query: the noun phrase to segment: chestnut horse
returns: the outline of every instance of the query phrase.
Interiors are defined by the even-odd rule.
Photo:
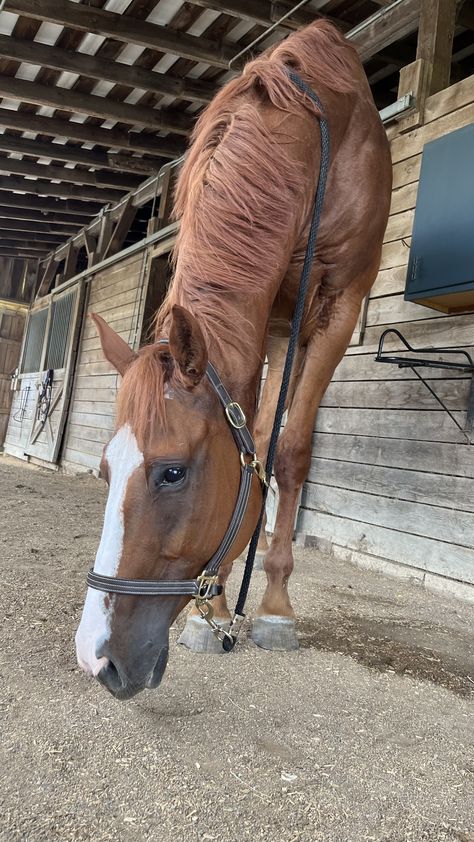
[[[137,579],[174,580],[196,578],[220,544],[234,510],[241,470],[239,456],[221,406],[205,375],[208,359],[213,363],[232,398],[240,404],[255,435],[259,459],[264,460],[275,407],[282,359],[281,344],[288,335],[306,246],[320,164],[319,107],[290,80],[288,69],[294,70],[320,98],[330,128],[331,150],[327,187],[288,404],[288,419],[279,441],[274,471],[280,493],[273,539],[263,562],[268,582],[253,628],[253,640],[264,648],[291,649],[297,645],[288,582],[293,568],[292,539],[300,491],[309,469],[314,422],[319,403],[350,340],[364,299],[377,275],[390,202],[391,164],[387,140],[357,52],[329,22],[318,21],[299,31],[246,66],[241,76],[225,85],[199,119],[178,181],[175,211],[180,223],[172,285],[156,320],[156,339],[168,338],[169,344],[152,343],[136,353],[99,317],[95,317],[104,354],[124,378],[118,396],[116,432],[104,451],[101,467],[109,489],[102,536],[95,563],[97,574]],[[89,589],[76,639],[79,664],[120,699],[159,684],[167,662],[169,628],[190,597],[118,595]],[[243,551],[256,525],[261,502],[261,485],[255,476],[244,522],[220,569],[219,581],[224,586],[234,559]],[[182,640],[189,648],[203,649],[203,634],[213,634],[202,620],[190,613]],[[214,598],[215,615],[222,625],[230,621],[225,592]],[[269,354],[270,370],[257,419],[257,398],[265,353]]]

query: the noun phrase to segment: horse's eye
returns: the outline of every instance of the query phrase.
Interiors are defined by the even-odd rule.
[[[164,471],[161,484],[164,485],[177,483],[184,479],[186,472],[185,468],[180,466],[172,466],[174,467],[169,467]]]

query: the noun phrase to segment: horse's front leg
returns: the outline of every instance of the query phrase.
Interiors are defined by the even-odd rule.
[[[360,309],[361,297],[348,292],[340,298],[329,326],[324,332],[316,334],[309,342],[302,371],[298,380],[289,409],[287,422],[278,442],[274,471],[279,491],[279,500],[273,537],[263,563],[267,578],[267,586],[253,624],[252,635],[254,642],[266,649],[288,650],[298,648],[295,626],[295,616],[288,592],[288,584],[294,565],[292,547],[295,519],[301,489],[309,471],[312,447],[312,436],[316,414],[321,400],[337,365],[343,356],[355,327]]]
[[[280,336],[268,334],[266,354],[268,363],[267,374],[262,393],[254,428],[254,436],[257,455],[261,462],[265,464],[281,383],[282,374],[288,345],[288,336],[284,335]],[[255,570],[262,570],[264,557],[269,550],[269,546],[265,530],[266,522],[266,517],[264,516],[255,558]],[[291,379],[286,403],[287,407],[291,402],[295,385],[301,366],[303,354],[299,352],[293,369],[294,373]]]
[[[208,623],[202,618],[194,603],[188,613],[185,627],[179,638],[178,643],[193,651],[214,654],[220,654],[224,652],[221,641],[216,637]],[[211,604],[213,611],[213,620],[220,626],[228,631],[231,620],[231,615],[227,603],[225,591],[225,586],[232,569],[233,561],[223,563],[219,571],[218,582],[223,588],[222,594],[213,598]]]

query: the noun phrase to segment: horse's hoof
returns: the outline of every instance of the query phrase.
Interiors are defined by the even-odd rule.
[[[193,615],[188,617],[185,627],[178,640],[179,644],[184,646],[191,651],[210,654],[221,654],[225,651],[220,640],[216,637],[208,623],[203,618]],[[230,622],[220,621],[216,618],[216,623],[222,628],[228,630],[230,626]]]
[[[255,618],[253,622],[251,637],[254,642],[260,647],[268,650],[281,651],[290,651],[298,649],[299,645],[295,627],[295,621],[290,618],[279,616],[272,616],[268,615]]]

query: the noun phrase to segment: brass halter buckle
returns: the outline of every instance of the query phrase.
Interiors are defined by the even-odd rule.
[[[246,426],[246,422],[247,423],[245,414],[240,405],[234,401],[230,401],[225,407],[225,413],[228,421],[230,425],[236,429],[241,429]]]

